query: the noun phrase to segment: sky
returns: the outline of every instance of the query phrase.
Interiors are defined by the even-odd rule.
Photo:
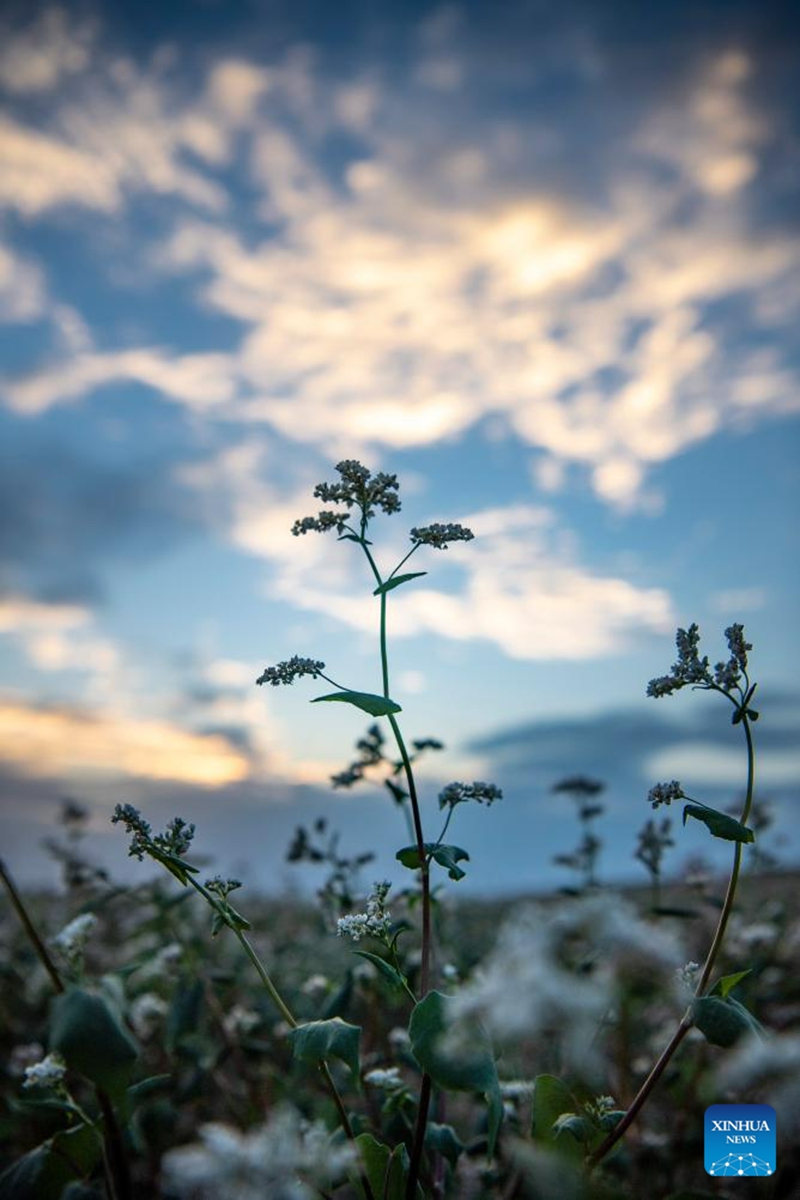
[[[604,782],[600,878],[646,880],[633,855],[654,782],[678,778],[692,797],[726,809],[743,796],[745,753],[724,699],[703,694],[647,699],[646,683],[673,663],[675,628],[698,622],[712,664],[727,655],[723,629],[744,622],[760,701],[758,794],[775,818],[763,841],[787,864],[799,858],[800,401],[800,17],[788,5],[734,1],[641,6],[630,3],[366,3],[206,2],[195,4],[4,5],[0,23],[0,852],[22,883],[49,883],[57,872],[42,843],[53,834],[61,799],[74,796],[91,810],[89,851],[122,878],[144,877],[109,818],[116,803],[135,803],[157,827],[177,813],[198,825],[197,848],[213,868],[273,892],[322,882],[283,858],[295,825],[325,816],[346,854],[376,851],[374,871],[405,884],[393,852],[408,840],[401,815],[378,784],[331,789],[370,720],[348,705],[310,706],[320,681],[257,688],[262,669],[297,654],[325,661],[332,677],[355,690],[380,692],[377,599],[360,548],[329,535],[291,536],[292,522],[319,509],[312,490],[346,457],[399,476],[402,512],[375,521],[373,551],[387,574],[407,551],[409,528],[439,520],[469,525],[474,541],[416,552],[413,569],[428,572],[389,597],[390,676],[406,739],[436,737],[446,748],[419,761],[425,828],[438,833],[438,790],[450,780],[493,780],[505,795],[490,809],[461,805],[450,832],[472,855],[462,889],[480,894],[538,890],[571,881],[552,856],[570,851],[579,837],[571,800],[551,790],[563,777],[582,773]],[[700,856],[721,866],[731,851],[676,813],[667,873]]]

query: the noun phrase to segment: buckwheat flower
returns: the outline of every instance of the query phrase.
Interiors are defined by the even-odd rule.
[[[384,1069],[375,1068],[366,1073],[364,1077],[365,1082],[381,1090],[391,1091],[399,1089],[405,1086],[398,1067],[393,1067]]]
[[[699,627],[694,623],[686,630],[679,628],[676,635],[676,643],[678,651],[678,659],[668,675],[652,679],[647,686],[647,695],[656,698],[666,695],[687,685],[710,686],[712,682],[708,657],[700,658],[698,653],[699,639]]]
[[[291,685],[295,679],[305,676],[319,677],[325,667],[325,663],[317,660],[295,656],[289,660],[283,661],[272,667],[267,667],[256,681],[258,685],[268,683],[273,686],[286,685]]]
[[[367,899],[365,912],[345,916],[337,919],[337,936],[350,936],[356,942],[366,936],[385,938],[390,931],[391,919],[385,903],[391,884],[385,881],[375,884],[372,892]]]
[[[678,983],[682,989],[694,994],[697,981],[697,977],[700,970],[700,964],[694,961],[689,961],[681,967],[676,969],[675,976]]]
[[[378,472],[374,477],[365,466],[356,460],[342,460],[335,468],[341,479],[332,483],[322,482],[315,487],[313,495],[327,503],[344,505],[346,511],[321,510],[317,516],[304,517],[294,522],[292,534],[299,537],[310,531],[325,532],[335,527],[340,536],[349,528],[350,512],[354,507],[359,510],[362,530],[378,509],[389,515],[400,510],[401,504],[397,493],[399,486],[396,475]]]
[[[307,1123],[292,1109],[282,1108],[271,1115],[267,1124],[243,1133],[219,1122],[201,1126],[199,1142],[167,1152],[162,1161],[163,1178],[169,1194],[190,1200],[309,1200],[333,1182],[353,1164],[355,1154],[351,1144],[334,1142],[320,1123]]]
[[[427,545],[433,548],[445,550],[449,543],[457,541],[468,541],[473,539],[474,535],[471,530],[457,523],[434,523],[428,526],[411,528],[410,538],[416,545]]]
[[[246,1036],[262,1023],[261,1013],[237,1003],[225,1014],[222,1024],[225,1031],[230,1037]]]
[[[76,917],[63,928],[52,940],[54,946],[71,962],[77,961],[82,955],[89,936],[97,923],[97,917],[91,913],[85,913]]]
[[[633,981],[671,979],[676,961],[685,957],[674,934],[641,920],[634,908],[616,895],[596,895],[553,910],[541,905],[526,906],[515,911],[498,933],[493,950],[452,1000],[454,1013],[463,1018],[478,1018],[501,1046],[522,1037],[546,1039],[555,1054],[586,1078],[601,1074],[600,1043],[596,1036],[599,1023]]]
[[[49,1053],[44,1059],[26,1067],[23,1087],[27,1089],[37,1087],[55,1089],[59,1089],[63,1083],[66,1072],[66,1063],[59,1053]]]
[[[534,1095],[535,1083],[533,1080],[500,1080],[499,1084],[501,1097],[506,1100],[515,1100],[526,1099]]]
[[[157,994],[150,992],[145,992],[136,997],[131,1004],[129,1012],[129,1019],[137,1037],[144,1041],[153,1037],[162,1026],[169,1010],[168,1004]]]
[[[459,803],[474,800],[489,806],[495,801],[501,799],[503,794],[501,789],[494,785],[479,781],[475,781],[471,784],[453,782],[447,785],[439,794],[439,808],[454,807]]]
[[[648,794],[648,799],[654,809],[658,808],[661,804],[668,805],[674,800],[687,799],[681,785],[678,781],[674,780],[667,783],[658,783],[651,788]]]

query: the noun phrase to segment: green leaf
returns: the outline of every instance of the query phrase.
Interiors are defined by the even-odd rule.
[[[386,960],[375,954],[365,951],[357,951],[352,952],[373,964],[386,979],[396,988],[405,991],[407,987],[407,982],[404,976],[387,962]]]
[[[62,1131],[21,1158],[0,1175],[0,1197],[4,1200],[59,1200],[68,1184],[79,1174],[90,1174],[99,1158],[99,1147],[95,1133],[84,1124],[72,1130]]]
[[[716,995],[720,995],[723,999],[728,997],[729,992],[743,979],[750,974],[752,969],[747,969],[719,978],[713,987],[711,994]]]
[[[731,1047],[746,1033],[761,1033],[761,1026],[747,1009],[737,1001],[729,997],[724,999],[713,995],[708,995],[694,1000],[692,1004],[692,1014],[694,1022],[711,1044],[724,1047]]]
[[[432,991],[414,1006],[409,1025],[412,1053],[423,1071],[429,1074],[436,1085],[446,1090],[477,1092],[485,1096],[488,1109],[488,1155],[492,1158],[503,1113],[503,1108],[495,1060],[487,1033],[477,1021],[456,1020],[453,1013],[453,999],[436,991]]]
[[[165,1031],[165,1045],[169,1053],[173,1053],[185,1040],[198,1031],[204,998],[202,981],[183,978],[175,989]]]
[[[61,1053],[69,1068],[77,1071],[112,1095],[119,1093],[127,1087],[138,1052],[130,1035],[121,1027],[105,1000],[100,996],[72,986],[56,997],[52,1006],[50,1034],[50,1049]]]
[[[458,1137],[452,1126],[433,1122],[429,1122],[426,1129],[425,1140],[425,1145],[434,1151],[439,1153],[455,1167],[457,1161],[464,1148],[463,1144]]]
[[[534,1085],[532,1135],[535,1141],[551,1147],[560,1155],[577,1164],[583,1161],[583,1150],[572,1129],[559,1124],[563,1118],[575,1118],[576,1101],[568,1087],[558,1077],[545,1074],[536,1077]]]
[[[0,1176],[0,1195],[6,1200],[39,1200],[43,1195],[39,1188],[48,1155],[49,1145],[44,1145],[36,1148],[14,1163]]]
[[[165,1085],[171,1083],[173,1079],[172,1075],[167,1073],[151,1076],[134,1084],[128,1088],[128,1095],[132,1100],[137,1101],[146,1096],[158,1090]]]
[[[330,1057],[336,1057],[349,1068],[357,1086],[359,1081],[359,1043],[361,1030],[359,1026],[348,1024],[338,1017],[325,1020],[318,1020],[302,1024],[291,1030],[288,1036],[292,1047],[294,1057],[299,1061],[316,1065],[321,1061]]]
[[[315,698],[310,702],[331,702],[336,701],[350,704],[373,716],[384,716],[402,711],[401,706],[390,699],[379,695],[348,690],[329,694]]]
[[[370,1185],[375,1200],[404,1200],[409,1163],[408,1153],[405,1145],[399,1145],[392,1150],[368,1133],[361,1133],[355,1140],[358,1149],[361,1167]],[[420,1198],[424,1195],[418,1184],[416,1197]],[[359,1190],[362,1197],[366,1195],[359,1181]]]
[[[588,1119],[573,1112],[565,1112],[556,1119],[553,1128],[557,1142],[560,1135],[567,1132],[579,1143],[584,1144],[588,1142],[592,1135],[592,1128]]]
[[[702,804],[692,803],[684,806],[683,813],[683,822],[685,826],[687,816],[691,816],[705,824],[713,836],[726,840],[743,843],[753,843],[755,839],[753,831],[734,818]]]
[[[457,864],[462,861],[469,861],[470,857],[466,851],[459,847],[451,845],[440,845],[436,843],[425,843],[424,848],[426,856],[446,868],[450,878],[457,881],[465,877],[465,873]],[[396,857],[402,864],[410,869],[418,869],[420,865],[420,857],[416,846],[408,846],[397,852]]]
[[[388,592],[408,581],[426,575],[427,571],[415,572],[392,577],[374,590],[373,595],[377,596]]]

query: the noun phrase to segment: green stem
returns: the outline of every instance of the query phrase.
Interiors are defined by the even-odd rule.
[[[291,1028],[297,1028],[299,1023],[277,990],[252,944],[241,929],[229,925],[253,966],[272,1001],[284,1019]],[[347,1138],[355,1144],[355,1135],[340,1094],[326,1062],[320,1060],[320,1070],[330,1091],[341,1124]],[[207,902],[216,911],[224,915],[224,910],[215,897],[191,876],[188,872],[186,878],[191,885]],[[364,1171],[360,1167],[359,1172],[361,1185],[367,1200],[376,1200]]]
[[[589,1159],[589,1165],[593,1167],[599,1164],[625,1132],[640,1111],[693,1022],[690,1008],[684,1015],[672,1038],[640,1089],[624,1116]],[[735,846],[732,868],[723,905],[717,925],[695,993],[695,997],[702,996],[705,992],[723,941],[733,906],[739,877],[743,843],[737,842]],[[742,717],[747,749],[747,790],[740,820],[744,825],[749,817],[754,795],[755,769],[755,754],[751,728],[746,712]]]
[[[19,919],[31,943],[47,973],[56,992],[61,993],[65,991],[65,986],[51,957],[28,913],[26,908],[4,863],[0,859],[0,875]]]

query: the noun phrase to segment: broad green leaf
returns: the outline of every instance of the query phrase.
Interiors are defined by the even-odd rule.
[[[327,1020],[319,1020],[301,1024],[289,1032],[289,1038],[295,1059],[306,1063],[317,1064],[321,1061],[330,1057],[336,1057],[349,1068],[357,1086],[359,1081],[359,1043],[361,1030],[359,1026],[348,1024],[337,1016]]]
[[[451,1163],[454,1167],[464,1148],[463,1144],[458,1137],[452,1126],[433,1122],[429,1122],[426,1129],[425,1140],[426,1146],[439,1153]]]
[[[558,1077],[545,1074],[536,1077],[534,1085],[532,1135],[535,1141],[550,1146],[559,1154],[575,1163],[580,1163],[583,1158],[583,1152],[572,1131],[558,1127],[562,1117],[575,1117],[576,1101],[569,1089]]]
[[[586,1144],[592,1136],[592,1127],[587,1118],[573,1112],[567,1112],[558,1117],[553,1127],[556,1143],[562,1134],[568,1133],[579,1143]]]
[[[392,577],[374,590],[372,594],[376,596],[388,592],[408,581],[426,575],[427,571],[415,572]]]
[[[755,839],[753,831],[731,816],[701,804],[693,803],[684,806],[683,813],[683,824],[685,825],[687,816],[691,816],[705,824],[713,836],[725,840],[743,843],[753,843]]]
[[[127,1087],[138,1051],[130,1035],[120,1026],[104,998],[77,987],[71,987],[56,997],[53,1003],[50,1032],[50,1049],[61,1053],[69,1068],[77,1071],[112,1095],[119,1093]]]
[[[329,694],[315,698],[310,702],[341,702],[350,704],[373,716],[384,716],[402,711],[401,707],[392,700],[380,695],[347,690]]]
[[[761,1029],[759,1024],[743,1005],[729,997],[725,999],[710,995],[695,999],[692,1004],[692,1014],[694,1022],[711,1044],[726,1047],[732,1046],[746,1033],[760,1033]]]
[[[745,970],[722,977],[716,981],[711,993],[715,995],[720,995],[723,999],[728,997],[730,991],[743,979],[750,974],[752,969],[745,969]]]
[[[49,1145],[44,1145],[36,1148],[14,1163],[0,1175],[0,1195],[7,1200],[37,1200],[44,1195],[39,1189],[48,1156]]]
[[[439,845],[435,843],[424,843],[425,855],[447,869],[450,878],[457,881],[465,877],[465,873],[457,864],[462,861],[469,861],[470,856],[466,851],[459,847],[451,845]],[[408,846],[397,852],[396,857],[402,864],[410,869],[418,869],[420,865],[420,857],[416,846]]]
[[[183,1042],[198,1031],[203,1004],[203,984],[201,980],[182,978],[174,993],[165,1031],[165,1042],[167,1050],[171,1053]]]
[[[458,1020],[453,1013],[453,999],[432,990],[424,999],[417,1003],[412,1013],[409,1026],[412,1053],[423,1071],[430,1075],[435,1085],[447,1090],[476,1092],[485,1095],[488,1111],[488,1156],[493,1156],[503,1111],[496,1065],[488,1034],[478,1022]]]
[[[83,1125],[73,1130],[60,1132],[11,1165],[0,1177],[0,1197],[4,1200],[60,1200],[68,1184],[80,1174],[90,1174],[99,1157],[100,1150],[94,1131]]]
[[[353,952],[373,964],[386,979],[396,988],[400,990],[405,990],[407,986],[407,982],[403,976],[392,966],[386,960],[375,954],[365,951],[359,951],[357,950]]]
[[[405,1145],[399,1145],[393,1150],[377,1140],[370,1133],[362,1133],[355,1139],[359,1154],[360,1165],[369,1183],[375,1200],[405,1200],[406,1182],[409,1165],[409,1157]],[[366,1196],[364,1190],[359,1181],[359,1190],[361,1197]],[[422,1191],[418,1184],[417,1197],[422,1198]]]

